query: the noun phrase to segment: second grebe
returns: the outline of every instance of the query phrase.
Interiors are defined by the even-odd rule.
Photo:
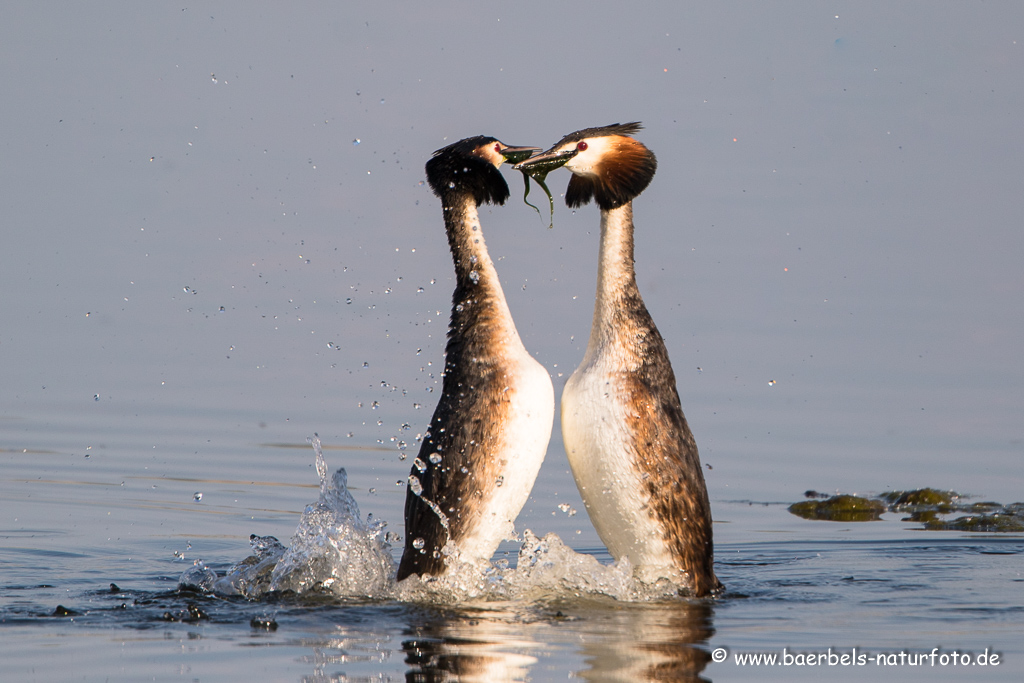
[[[713,569],[712,518],[696,443],[685,419],[665,344],[638,292],[634,267],[634,232],[632,200],[648,186],[657,168],[654,154],[631,136],[642,128],[637,122],[581,130],[566,136],[549,150],[515,166],[519,170],[549,170],[563,164],[572,174],[564,199],[570,208],[596,201],[601,211],[601,234],[596,301],[590,337],[583,361],[565,385],[561,403],[561,423],[564,443],[576,483],[597,532],[615,558],[628,557],[639,577],[649,583],[664,577],[689,587],[695,596],[704,596],[722,589]]]

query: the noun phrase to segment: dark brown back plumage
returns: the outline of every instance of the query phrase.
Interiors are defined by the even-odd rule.
[[[497,451],[495,423],[488,419],[503,415],[512,393],[505,390],[506,363],[493,352],[503,332],[497,300],[484,295],[498,286],[466,256],[475,234],[467,227],[467,213],[470,202],[503,204],[510,194],[503,177],[493,164],[474,154],[474,150],[496,139],[478,135],[438,150],[426,164],[427,180],[442,204],[446,229],[456,271],[456,281],[446,347],[442,392],[410,474],[421,483],[421,496],[408,489],[405,506],[406,532],[405,547],[396,579],[401,580],[412,574],[437,575],[445,571],[445,559],[441,552],[449,537],[459,538],[467,525],[473,523],[481,494],[499,475],[501,465],[488,455]],[[424,501],[431,501],[446,517],[450,529],[446,531],[436,512]],[[417,539],[423,540],[423,548],[413,546]],[[431,456],[441,455],[440,462],[431,462]],[[453,416],[475,418],[455,420]]]

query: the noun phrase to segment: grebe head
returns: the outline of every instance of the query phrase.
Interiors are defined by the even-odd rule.
[[[566,204],[571,208],[583,206],[593,199],[601,209],[608,210],[624,205],[642,192],[651,182],[657,167],[655,154],[631,136],[643,128],[639,121],[579,130],[566,136],[547,151],[515,165],[514,169],[542,173],[564,166],[573,173],[565,197]]]
[[[471,194],[477,205],[487,202],[502,205],[510,195],[507,184],[497,169],[505,162],[517,163],[539,149],[535,147],[511,147],[490,136],[476,136],[459,141],[436,151],[426,165],[427,179],[435,195],[443,199],[457,195]]]

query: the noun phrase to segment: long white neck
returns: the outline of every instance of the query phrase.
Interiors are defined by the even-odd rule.
[[[621,331],[622,315],[639,302],[642,307],[636,282],[634,266],[634,229],[632,215],[632,203],[614,209],[601,211],[601,232],[596,299],[591,332],[585,358],[591,358],[602,348],[606,348]]]
[[[456,200],[453,205],[444,207],[446,227],[456,275],[456,287],[453,295],[452,326],[453,330],[464,329],[469,326],[482,326],[489,332],[486,336],[494,342],[522,346],[503,292],[496,270],[487,250],[481,228],[477,206],[471,196],[467,195]]]

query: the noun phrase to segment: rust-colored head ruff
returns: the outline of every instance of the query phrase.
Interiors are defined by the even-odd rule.
[[[627,203],[640,194],[651,183],[657,167],[656,157],[648,148],[631,136],[643,128],[639,121],[580,130],[565,136],[548,151],[516,166],[517,169],[552,166],[564,159],[563,165],[573,173],[565,195],[566,204],[572,209],[594,200],[602,210],[615,209]]]

